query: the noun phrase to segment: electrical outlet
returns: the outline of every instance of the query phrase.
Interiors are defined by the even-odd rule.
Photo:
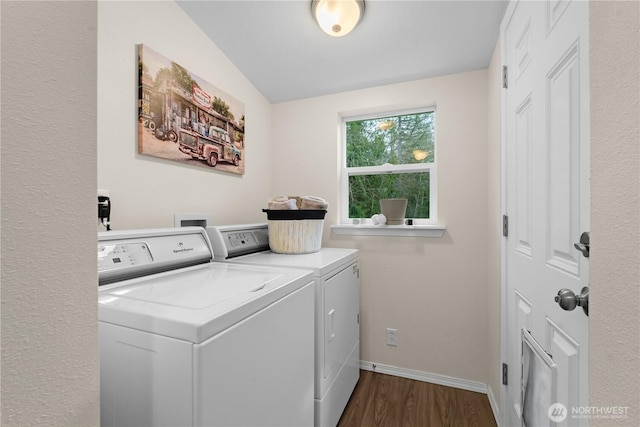
[[[387,328],[387,345],[392,346],[397,346],[397,329],[395,329]]]
[[[97,196],[110,197],[109,194],[109,190],[102,189],[98,189],[97,192]]]

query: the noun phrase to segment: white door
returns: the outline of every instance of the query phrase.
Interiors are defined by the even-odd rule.
[[[574,247],[582,232],[589,230],[589,196],[588,1],[523,1],[509,3],[501,29],[504,63],[507,67],[507,88],[503,89],[504,206],[508,217],[508,236],[503,242],[503,269],[506,279],[503,288],[503,352],[508,368],[508,384],[503,387],[503,425],[511,427],[526,424],[581,426],[588,425],[588,419],[575,412],[588,405],[588,317],[580,306],[572,311],[564,311],[553,299],[561,288],[566,288],[578,295],[588,283],[588,259]],[[550,356],[551,366],[534,375],[535,388],[529,373],[522,370],[522,329],[529,332],[540,348]],[[529,387],[526,392],[534,395],[524,407],[530,418],[523,420],[523,381]],[[539,402],[535,409],[531,402]]]

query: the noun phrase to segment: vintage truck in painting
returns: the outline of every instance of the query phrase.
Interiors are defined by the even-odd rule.
[[[215,167],[218,162],[221,161],[232,163],[236,166],[240,165],[241,155],[241,151],[233,144],[227,131],[215,126],[211,126],[207,131],[202,133],[188,129],[180,129],[179,147],[180,151],[192,157],[193,159],[206,160],[211,167]]]

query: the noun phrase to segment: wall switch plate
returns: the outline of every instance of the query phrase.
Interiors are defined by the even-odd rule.
[[[387,328],[387,345],[392,346],[397,346],[397,329],[395,329]]]

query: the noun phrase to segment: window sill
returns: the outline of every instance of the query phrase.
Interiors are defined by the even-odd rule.
[[[368,236],[384,236],[407,237],[424,237],[439,238],[444,234],[445,226],[441,225],[362,225],[340,224],[336,224],[330,226],[333,233],[337,235]]]

